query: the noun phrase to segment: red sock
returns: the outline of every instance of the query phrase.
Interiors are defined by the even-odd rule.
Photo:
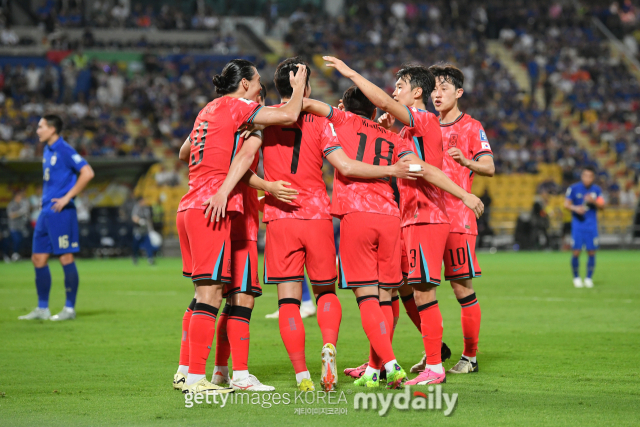
[[[336,347],[342,315],[341,305],[334,291],[329,291],[319,295],[316,300],[317,308],[317,319],[321,332],[324,344],[331,343]]]
[[[423,341],[427,358],[425,362],[429,365],[437,365],[441,363],[441,352],[443,329],[442,317],[437,300],[423,305],[418,308],[420,315]]]
[[[211,350],[211,345],[214,338],[216,317],[219,309],[204,303],[196,303],[189,326],[189,374],[205,375],[207,360]]]
[[[216,348],[215,357],[215,366],[228,366],[228,360],[231,352],[231,348],[228,337],[228,331],[227,327],[228,317],[231,306],[227,303],[218,317],[217,322]]]
[[[385,317],[385,319],[390,326],[391,324],[391,330],[390,337],[391,343],[393,343],[394,329],[394,318],[393,313],[392,302],[390,301],[382,301],[384,302],[380,302],[380,307]]]
[[[279,299],[279,327],[282,339],[294,369],[295,373],[307,371],[305,356],[305,332],[300,313],[300,301],[292,298]]]
[[[396,294],[396,296],[392,297],[392,303],[393,323],[393,327],[394,333],[397,326],[397,324],[399,320],[400,311],[399,304],[399,298]]]
[[[194,298],[187,309],[183,316],[182,325],[182,334],[180,350],[179,365],[188,366],[189,364],[189,338],[188,332],[193,310],[197,299]]]
[[[232,353],[233,371],[239,371],[248,370],[249,340],[250,335],[249,328],[252,309],[240,306],[233,306],[230,311],[228,322],[228,335]]]
[[[463,356],[475,357],[477,352],[481,319],[481,310],[475,294],[475,292],[467,297],[458,300],[461,306],[461,318],[464,346]]]
[[[362,325],[371,345],[384,364],[395,358],[391,344],[391,328],[386,319],[380,307],[378,297],[376,296],[366,296],[357,298],[361,316]]]
[[[414,324],[421,333],[421,318],[416,305],[413,295],[402,297],[403,304],[405,308],[407,314]]]
[[[383,363],[381,359],[377,354],[374,349],[372,345],[370,343],[370,346],[369,367],[373,368],[374,369],[381,370],[383,366]]]

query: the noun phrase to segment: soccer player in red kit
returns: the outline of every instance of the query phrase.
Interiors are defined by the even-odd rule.
[[[338,144],[335,132],[325,118],[303,113],[293,126],[270,126],[264,130],[262,146],[265,177],[266,181],[284,181],[299,193],[292,203],[281,202],[271,192],[266,195],[263,220],[267,223],[264,276],[264,284],[278,284],[279,311],[279,323],[281,335],[294,369],[299,390],[310,391],[315,389],[306,365],[305,352],[305,332],[299,310],[302,289],[300,283],[303,279],[305,265],[319,308],[317,317],[323,338],[321,383],[326,391],[334,389],[337,381],[336,370],[336,346],[341,318],[341,305],[335,293],[336,259],[329,200],[322,174],[324,148]],[[273,82],[285,103],[291,96],[292,88],[286,77],[302,62],[299,58],[289,58],[278,65]],[[363,174],[362,169],[374,168],[346,158],[341,160],[344,168],[353,174]],[[246,169],[247,163],[242,166],[239,162],[232,164],[228,177],[238,179]],[[246,144],[237,156],[251,158],[258,148]],[[381,177],[403,168],[408,171],[408,165],[404,164],[377,172]],[[310,87],[307,82],[305,95],[310,95]]]
[[[254,174],[258,165],[259,157],[257,153],[250,159],[245,159],[239,152],[232,163],[246,161],[251,162],[249,169],[242,182],[237,184],[242,193],[244,213],[231,218],[231,253],[232,275],[231,282],[224,287],[223,296],[226,300],[224,308],[218,318],[214,372],[211,383],[218,385],[229,384],[233,389],[247,391],[274,391],[274,387],[262,384],[255,376],[250,374],[248,368],[248,359],[250,340],[249,326],[255,298],[261,295],[262,291],[258,273],[258,257],[257,240],[259,224],[259,203],[256,188],[277,194],[280,183],[270,183],[262,180]],[[253,132],[248,131],[242,134],[238,146],[243,147],[245,143],[251,145],[261,145],[262,132],[258,130]],[[224,198],[225,202],[229,194],[233,191],[228,174],[215,196]],[[266,95],[266,88],[261,84],[262,88],[256,101],[263,106]],[[229,379],[228,359],[231,354],[233,359],[233,377]],[[292,193],[291,198],[295,192],[283,186],[281,190]]]
[[[422,385],[442,383],[447,380],[441,359],[442,335],[443,331],[442,318],[436,297],[436,290],[441,280],[441,265],[450,226],[441,189],[426,180],[399,180],[398,187],[401,195],[402,221],[402,235],[408,260],[407,282],[412,285],[418,312],[427,362],[423,371],[414,379],[407,381],[407,385]],[[423,66],[407,66],[398,72],[394,100],[383,91],[335,57],[324,57],[328,66],[334,68],[344,76],[351,79],[373,104],[405,124],[400,134],[412,151],[411,155],[432,166],[441,169],[443,160],[442,141],[438,120],[435,115],[426,111],[426,103],[435,85],[433,74]],[[478,216],[482,214],[484,207],[478,198],[454,185],[451,192]]]
[[[206,364],[215,332],[215,323],[222,297],[224,283],[231,283],[231,243],[230,239],[231,215],[214,222],[208,218],[212,198],[224,181],[237,150],[240,135],[238,129],[244,124],[283,124],[295,122],[300,112],[307,68],[302,67],[295,78],[292,72],[289,77],[294,88],[290,103],[281,108],[264,107],[249,99],[255,99],[260,91],[260,76],[253,64],[245,60],[238,59],[228,62],[221,74],[214,77],[213,82],[220,97],[212,101],[200,111],[190,135],[181,150],[182,158],[187,158],[189,165],[189,189],[178,206],[177,225],[183,262],[183,275],[192,279],[195,289],[195,299],[183,319],[183,335],[179,372],[183,376],[188,371],[182,387],[183,393],[206,393],[211,394],[232,392],[233,388],[220,387],[206,380],[205,375]],[[229,199],[227,210],[234,214],[243,213],[242,194],[237,189]],[[182,381],[174,376],[174,387]]]
[[[463,94],[464,74],[452,64],[435,64],[428,69],[434,74],[436,85],[430,97],[436,109],[440,114],[439,118],[442,136],[444,156],[443,171],[455,182],[467,191],[471,191],[474,175],[493,176],[495,172],[492,151],[486,134],[480,122],[459,110],[458,101]],[[482,275],[475,252],[477,229],[476,218],[461,205],[460,201],[449,194],[445,194],[445,201],[451,224],[444,255],[445,273],[445,280],[449,280],[461,308],[461,319],[464,349],[460,360],[448,373],[464,373],[479,372],[476,357],[480,328],[481,312],[471,280]]]

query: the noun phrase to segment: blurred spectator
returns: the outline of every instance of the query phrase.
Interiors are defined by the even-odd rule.
[[[138,263],[138,258],[140,249],[144,249],[146,253],[148,262],[150,265],[154,265],[154,250],[149,237],[149,232],[153,230],[152,219],[152,211],[146,202],[144,198],[140,197],[137,200],[132,210],[131,218],[134,225],[133,236],[133,243],[132,253],[134,265]]]
[[[0,31],[0,42],[2,45],[9,46],[17,45],[20,41],[18,36],[15,31],[12,30],[8,24],[2,24]]]
[[[180,181],[180,176],[178,172],[179,164],[177,164],[174,169],[170,171],[165,169],[164,165],[161,165],[160,170],[155,174],[155,178],[156,184],[160,186],[164,185],[171,186],[175,186],[179,185]]]
[[[7,207],[8,225],[10,233],[12,245],[12,251],[11,259],[15,261],[19,260],[23,239],[29,236],[29,232],[28,225],[29,221],[30,205],[28,201],[24,197],[24,193],[21,191],[17,191],[12,200]]]

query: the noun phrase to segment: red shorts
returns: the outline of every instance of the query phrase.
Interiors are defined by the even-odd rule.
[[[449,224],[415,224],[406,226],[402,228],[402,234],[405,244],[408,263],[408,270],[404,272],[407,278],[409,284],[429,283],[439,285],[441,281],[442,262],[450,226]]]
[[[271,221],[267,223],[266,232],[266,242],[264,258],[264,284],[275,284],[292,281],[303,281],[305,264],[310,282],[314,285],[330,285],[335,283],[337,277],[336,262],[336,256],[332,220],[315,220],[293,219],[286,218]]]
[[[402,232],[401,230],[400,237],[401,235],[400,241],[401,239],[401,269],[403,277],[406,278],[408,274],[409,268],[409,263],[407,255],[406,246],[406,245],[402,236]]]
[[[231,242],[232,274],[231,283],[225,285],[223,292],[223,297],[226,298],[231,295],[243,292],[253,293],[256,297],[262,295],[262,290],[258,273],[258,255],[257,242],[248,240],[235,240]]]
[[[443,260],[445,265],[445,280],[452,280],[467,279],[481,277],[481,270],[475,252],[476,236],[474,235],[459,233],[450,233],[447,240],[445,252]]]
[[[177,227],[183,263],[183,276],[190,278],[194,281],[208,279],[219,282],[231,283],[231,252],[230,229],[231,219],[229,215],[217,222],[210,222],[204,215],[204,211],[197,209],[188,209],[177,213]]]
[[[361,212],[347,214],[342,218],[340,230],[339,285],[340,289],[347,289],[366,286],[379,286],[385,288],[398,288],[403,284],[402,271],[400,267],[401,253],[400,228],[400,219],[394,216]]]

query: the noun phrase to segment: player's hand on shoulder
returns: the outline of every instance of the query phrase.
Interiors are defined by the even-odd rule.
[[[283,181],[275,181],[267,183],[267,192],[278,200],[285,203],[290,203],[294,201],[297,197],[298,191],[294,189],[289,187],[291,184],[287,182]]]
[[[468,193],[462,200],[465,205],[474,212],[476,218],[480,218],[484,212],[484,205],[480,199],[476,196],[470,193]]]
[[[384,128],[386,129],[390,129],[392,127],[396,120],[394,116],[387,112],[383,113],[378,120],[378,124]]]
[[[244,139],[248,139],[251,135],[252,133],[264,130],[267,126],[256,124],[243,124],[238,130],[241,134],[240,136]]]
[[[420,171],[410,171],[412,163],[410,159],[405,158],[401,159],[392,166],[393,171],[391,176],[393,176],[399,179],[415,180],[422,177],[424,172],[424,168],[420,165]]]
[[[345,77],[350,78],[357,74],[341,60],[335,57],[329,56],[323,56],[323,58],[327,63],[325,64],[327,67],[334,68],[339,72]]]
[[[207,206],[205,210],[205,218],[210,218],[210,221],[213,222],[215,217],[216,222],[220,222],[220,217],[224,218],[226,213],[227,195],[219,191],[202,204],[202,206]]]
[[[60,198],[53,198],[51,199],[54,203],[52,207],[53,212],[60,212],[70,201],[70,199],[65,196],[64,196]]]
[[[458,148],[452,147],[447,152],[450,157],[459,164],[465,167],[469,166],[468,165],[468,159],[463,155],[462,151]]]

